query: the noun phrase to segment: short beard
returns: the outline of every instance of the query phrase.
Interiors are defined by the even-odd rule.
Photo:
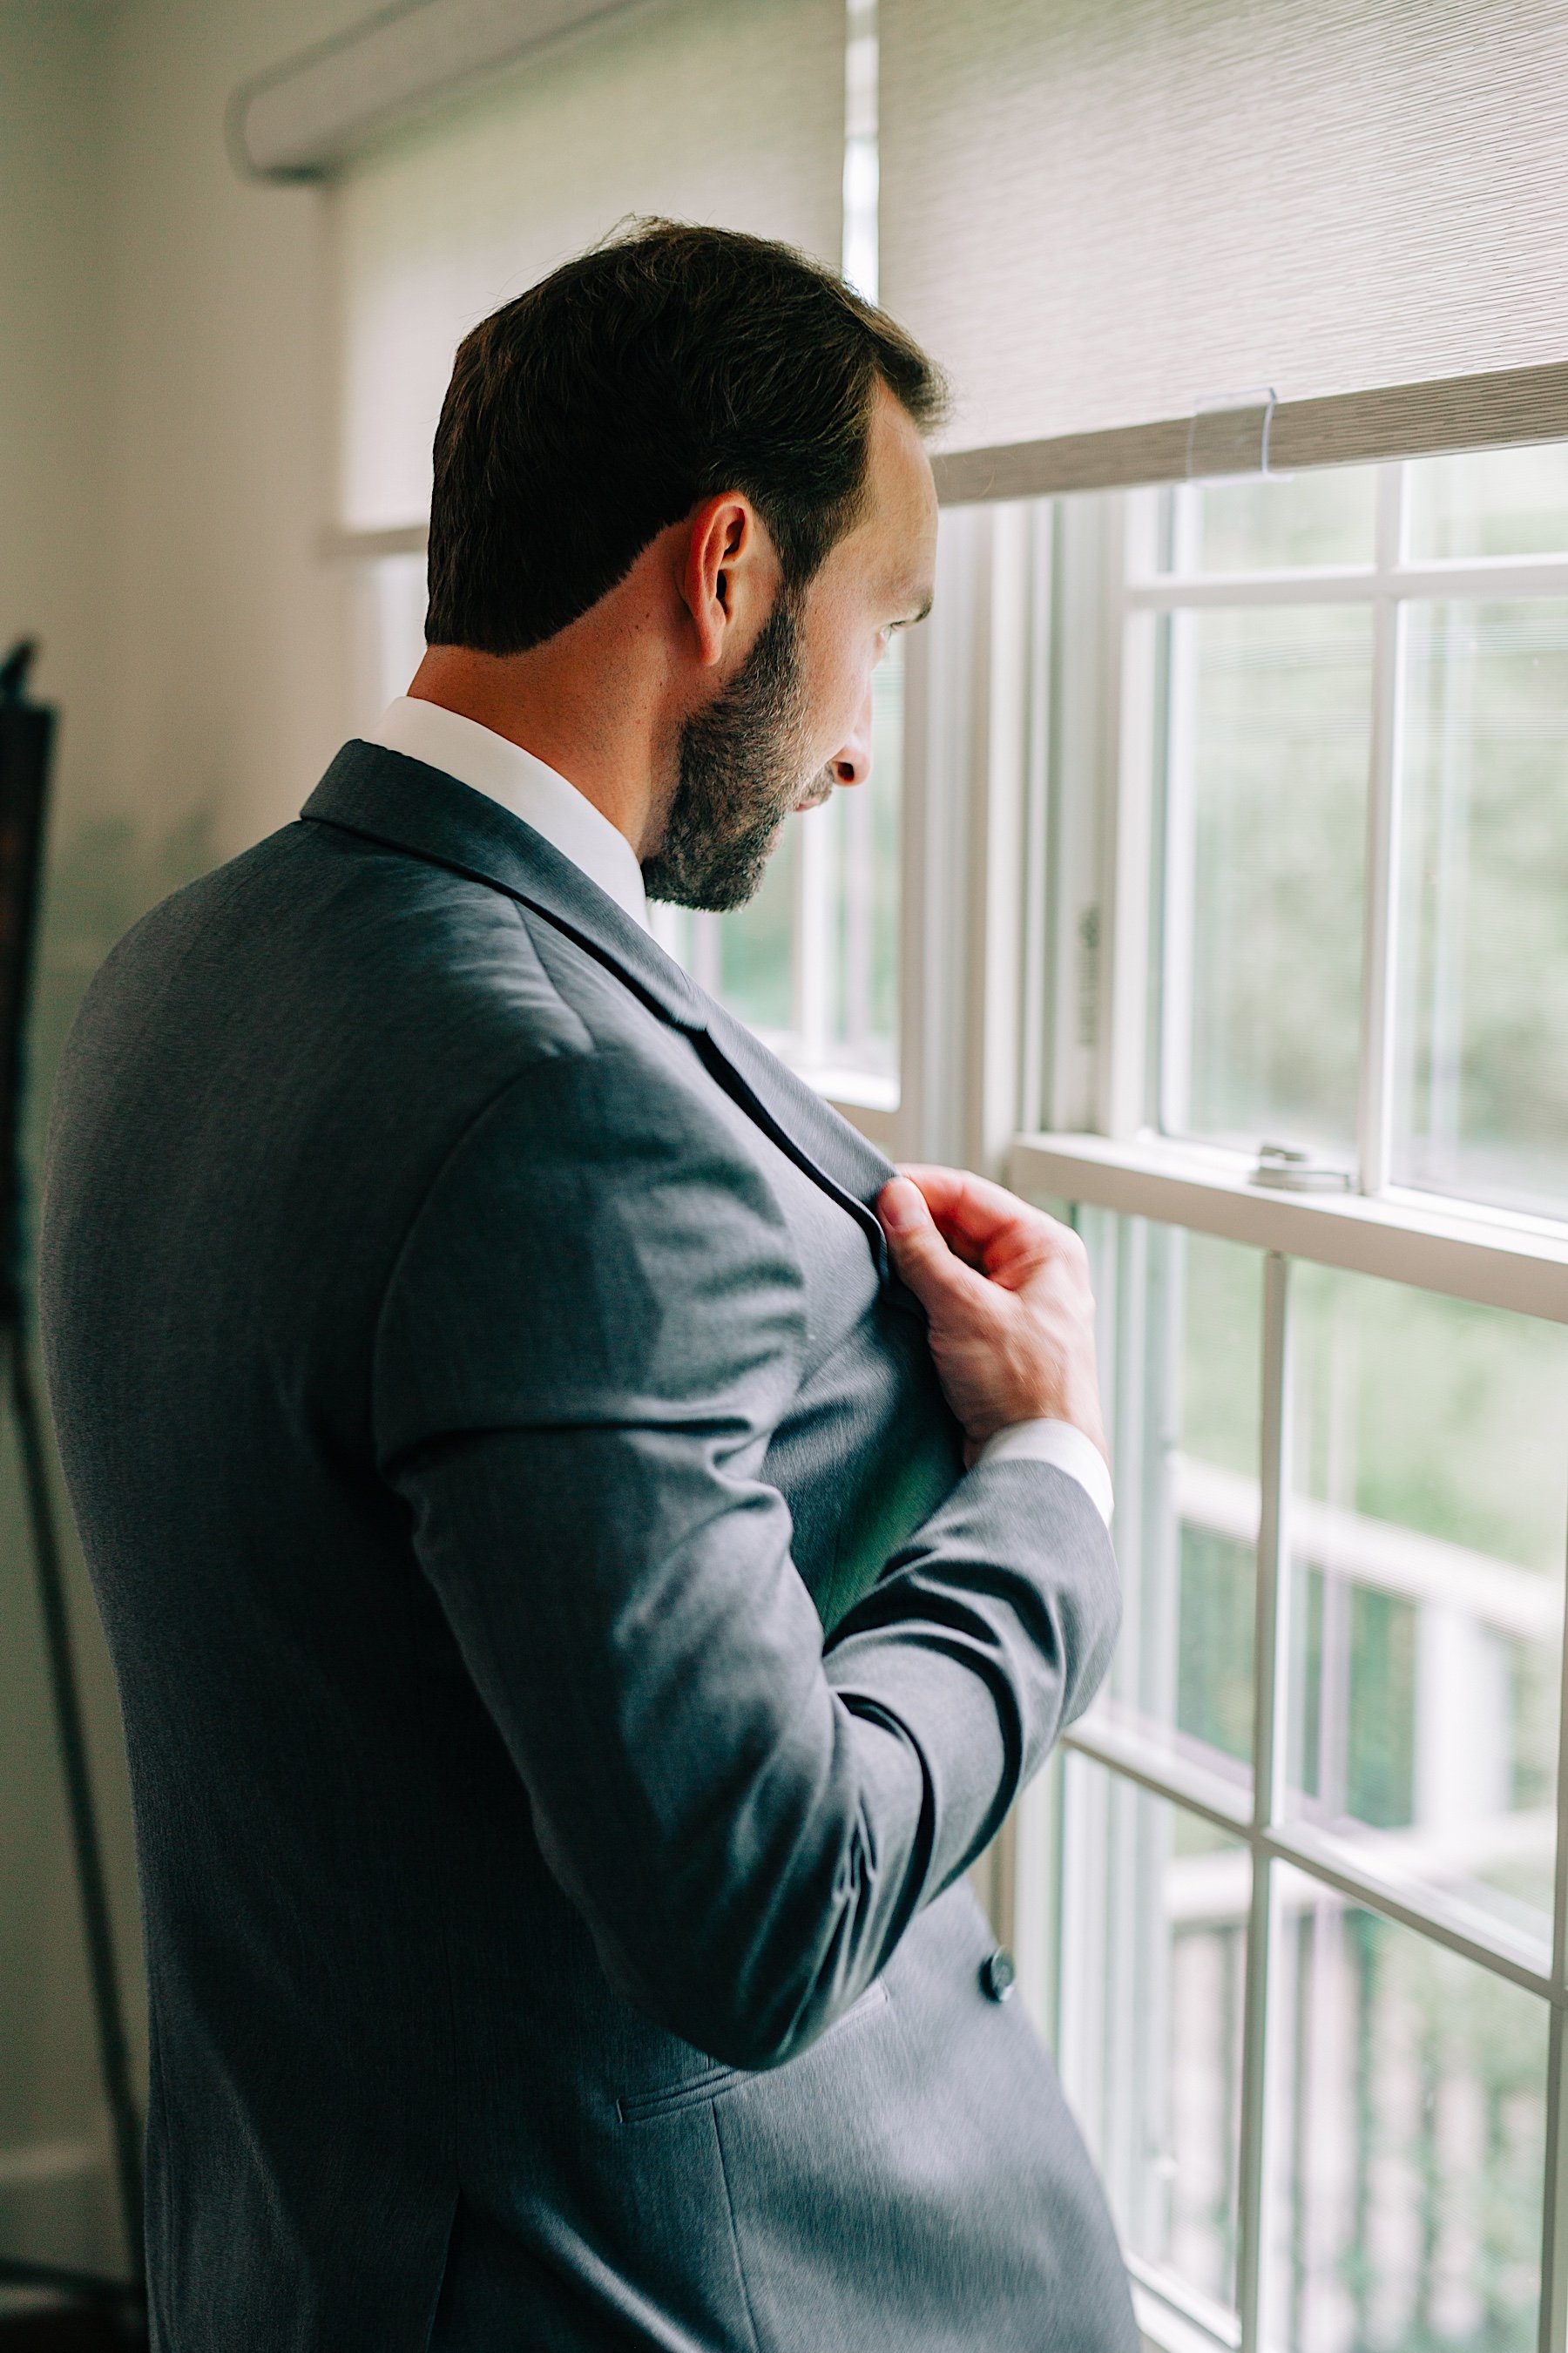
[[[825,797],[826,775],[809,790],[802,772],[805,705],[799,673],[796,597],[784,589],[737,676],[711,702],[683,723],[678,747],[678,780],[664,839],[641,869],[649,898],[695,909],[721,913],[742,905],[756,893],[784,821],[794,811]]]

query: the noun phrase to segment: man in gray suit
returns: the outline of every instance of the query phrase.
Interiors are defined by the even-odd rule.
[[[941,385],[908,337],[824,271],[756,239],[656,224],[569,265],[473,332],[460,350],[437,440],[427,659],[374,740],[345,746],[294,824],[155,910],[95,980],[66,1054],[52,1141],[41,1281],[50,1380],[67,1471],[121,1683],[137,1815],[153,2017],[148,2251],[156,2345],[181,2353],[604,2353],[611,2348],[793,2353],[1121,2353],[1137,2337],[1101,2191],[963,1874],[1105,1668],[1118,1614],[1084,1257],[1074,1237],[994,1187],[934,1169],[903,1179],[689,980],[645,929],[645,892],[717,908],[746,897],[788,812],[865,774],[871,666],[931,597],[935,501],[921,444]]]

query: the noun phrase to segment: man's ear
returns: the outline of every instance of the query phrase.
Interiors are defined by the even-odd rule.
[[[701,503],[692,517],[679,583],[680,594],[693,622],[698,659],[706,668],[718,665],[737,638],[745,644],[771,606],[776,586],[777,561],[764,525],[743,493],[719,494]]]

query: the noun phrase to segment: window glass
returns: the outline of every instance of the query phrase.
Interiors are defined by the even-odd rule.
[[[778,1039],[795,1029],[795,916],[802,828],[808,818],[787,818],[756,894],[746,905],[720,919],[718,994],[731,1012],[750,1026]]]
[[[1376,469],[1359,467],[1322,469],[1299,474],[1182,488],[1163,494],[1165,513],[1161,533],[1161,569],[1187,573],[1228,573],[1329,566],[1371,565],[1374,554]]]
[[[1171,617],[1167,686],[1162,1118],[1167,1129],[1256,1145],[1263,1140],[1324,1147],[1347,1162],[1354,1145],[1357,1088],[1364,818],[1371,712],[1372,628],[1366,607],[1300,605],[1178,613]]]
[[[892,1107],[897,1104],[899,954],[902,785],[903,670],[901,640],[895,638],[873,679],[874,715],[871,776],[862,786],[838,789],[823,807],[786,819],[759,892],[745,906],[721,916],[659,916],[659,936],[733,1012],[825,1089]]]
[[[1173,1499],[1178,1532],[1180,1580],[1177,1723],[1183,1735],[1250,1767],[1260,1428],[1259,1381],[1263,1261],[1261,1253],[1203,1234],[1177,1235],[1185,1262],[1179,1451],[1175,1459]]]
[[[1361,1849],[1368,1863],[1450,1910],[1478,1911],[1542,1950],[1549,1944],[1565,1525],[1563,1432],[1568,1429],[1568,1328],[1300,1263],[1292,1270],[1289,1635],[1288,1772],[1291,1814]]]
[[[1568,553],[1568,447],[1557,444],[1484,452],[1466,452],[1412,462],[1407,469],[1407,550],[1412,561]]]
[[[1407,2348],[1449,2347],[1482,2353],[1531,2353],[1537,2341],[1545,2112],[1547,2005],[1514,1986],[1283,1865],[1275,1877],[1280,1915],[1272,1987],[1280,2057],[1271,2144],[1279,2165],[1266,2220],[1268,2343],[1299,2353],[1404,2353]]]
[[[1250,1863],[1246,1848],[1205,1821],[1075,1755],[1067,1758],[1064,1778],[1060,2063],[1065,2087],[1104,2177],[1123,2243],[1142,2263],[1225,2314],[1236,2295],[1237,2153]]]
[[[903,642],[896,638],[874,676],[873,767],[865,786],[836,792],[821,819],[833,837],[829,860],[831,999],[828,1006],[827,1060],[886,1081],[895,1078],[897,1060],[903,704]]]
[[[1261,1253],[1168,1227],[1084,1211],[1079,1220],[1091,1253],[1102,1327],[1100,1355],[1115,1461],[1116,1532],[1124,1599],[1123,1630],[1096,1718],[1218,1776],[1243,1797],[1250,1783],[1256,1554],[1258,1534]]]
[[[1414,604],[1407,614],[1405,670],[1403,941],[1394,1174],[1403,1182],[1563,1216],[1568,1213],[1568,599]]]

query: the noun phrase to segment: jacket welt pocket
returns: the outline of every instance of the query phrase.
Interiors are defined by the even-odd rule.
[[[754,2081],[770,2071],[752,2071],[717,2064],[676,2084],[648,2092],[622,2094],[616,2105],[620,2123],[633,2125],[657,2120],[693,2105],[708,2103],[736,2084]],[[805,2058],[888,2002],[889,1996],[884,1979],[877,1978],[843,2016],[801,2056]]]

